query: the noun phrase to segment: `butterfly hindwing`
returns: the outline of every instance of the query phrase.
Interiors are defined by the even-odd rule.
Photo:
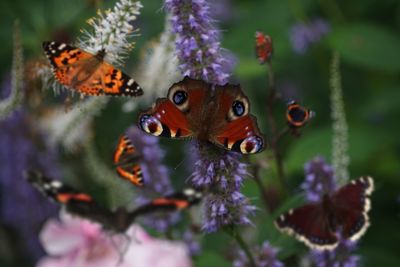
[[[95,55],[84,51],[68,44],[55,42],[43,42],[43,49],[53,68],[55,79],[63,85],[80,93],[88,95],[112,95],[139,96],[143,94],[143,91],[134,79],[104,61],[105,51],[101,50]]]
[[[279,230],[295,236],[299,240],[303,242],[308,246],[315,249],[331,249],[338,245],[338,240],[334,233],[332,233],[328,220],[326,220],[327,216],[326,211],[317,203],[311,203],[298,208],[293,209],[279,217],[275,222],[275,224]]]

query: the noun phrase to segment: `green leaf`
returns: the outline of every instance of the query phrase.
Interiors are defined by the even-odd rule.
[[[344,59],[352,63],[365,67],[380,70],[395,72],[400,71],[400,53],[398,52],[400,45],[400,37],[396,34],[379,26],[367,24],[351,24],[349,25],[342,25],[338,27],[335,27],[329,38],[329,43],[331,47],[339,52]]]
[[[200,257],[196,258],[196,262],[195,266],[198,267],[207,267],[211,266],[228,267],[232,265],[220,256],[222,255],[220,254],[215,252],[209,251],[204,251],[201,255]]]

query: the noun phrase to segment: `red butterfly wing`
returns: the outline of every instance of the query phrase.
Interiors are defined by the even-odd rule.
[[[217,102],[219,106],[215,116],[215,121],[216,125],[213,128],[210,142],[211,141],[227,149],[242,153],[242,154],[257,153],[261,151],[264,147],[264,141],[261,133],[258,127],[257,122],[255,117],[249,114],[250,110],[250,104],[248,99],[241,90],[239,86],[225,85],[224,87],[216,86]]]
[[[199,80],[194,80],[187,77],[183,80],[171,86],[168,92],[168,97],[158,99],[154,107],[140,115],[138,124],[140,128],[146,132],[156,136],[164,136],[172,138],[181,138],[193,136],[199,130],[196,125],[200,119],[202,112],[202,106],[206,97],[209,85]]]
[[[373,181],[371,177],[363,177],[352,181],[348,184],[340,188],[332,197],[335,220],[338,226],[341,227],[342,234],[344,238],[348,238],[354,241],[360,238],[365,232],[369,225],[369,221],[368,212],[370,208],[370,202],[369,197],[373,190]]]
[[[41,174],[34,172],[29,172],[26,179],[48,198],[66,208],[67,212],[92,221],[100,223],[105,227],[122,233],[132,222],[125,222],[123,225],[118,223],[121,219],[117,214],[97,204],[92,198],[92,197],[60,182],[44,176]]]
[[[337,246],[338,240],[335,234],[331,231],[328,219],[328,215],[320,203],[311,203],[292,210],[280,216],[275,222],[276,227],[280,230],[294,236],[311,248],[316,249],[332,249]]]

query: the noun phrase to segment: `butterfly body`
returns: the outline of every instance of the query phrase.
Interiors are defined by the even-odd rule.
[[[70,45],[64,43],[52,42],[43,42],[43,49],[52,66],[55,79],[63,85],[80,93],[88,95],[112,95],[141,96],[143,92],[139,85],[131,78],[120,70],[115,68],[110,64],[104,61],[106,50],[100,50],[95,55]]]
[[[345,185],[330,195],[327,194],[322,197],[321,201],[308,203],[300,207],[290,210],[286,213],[282,215],[274,222],[278,229],[289,234],[293,235],[308,246],[314,249],[329,250],[336,248],[341,238],[348,239],[354,241],[360,238],[369,226],[369,221],[368,212],[370,208],[370,203],[369,196],[373,189],[373,180],[369,177],[362,177]]]
[[[260,152],[263,149],[264,141],[257,125],[256,118],[249,113],[250,106],[249,101],[242,91],[239,86],[234,85],[214,86],[203,81],[192,79],[187,77],[182,81],[171,86],[168,92],[168,97],[158,99],[153,107],[140,115],[138,123],[140,128],[146,132],[158,136],[165,136],[171,138],[180,138],[191,137],[196,139],[201,142],[210,142],[228,150],[233,150],[244,154]]]
[[[186,209],[200,202],[202,197],[202,193],[193,189],[189,188],[159,198],[155,198],[147,204],[140,206],[132,211],[128,211],[123,206],[113,211],[100,205],[90,196],[58,181],[44,176],[39,173],[33,172],[27,173],[27,180],[43,194],[52,201],[63,206],[68,213],[99,223],[106,229],[116,232],[125,232],[135,220],[139,216],[160,211],[168,212]]]

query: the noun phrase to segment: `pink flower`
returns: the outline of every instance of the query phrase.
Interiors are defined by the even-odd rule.
[[[121,235],[113,235],[104,231],[100,225],[65,213],[61,213],[60,220],[51,219],[44,226],[39,237],[42,244],[45,250],[50,256],[42,258],[36,266],[41,267],[104,267],[108,266],[131,267],[188,267],[192,266],[188,251],[183,242],[174,242],[153,238],[146,233],[139,225],[133,225],[125,234],[130,237],[131,241]],[[122,256],[120,252],[124,252]]]

